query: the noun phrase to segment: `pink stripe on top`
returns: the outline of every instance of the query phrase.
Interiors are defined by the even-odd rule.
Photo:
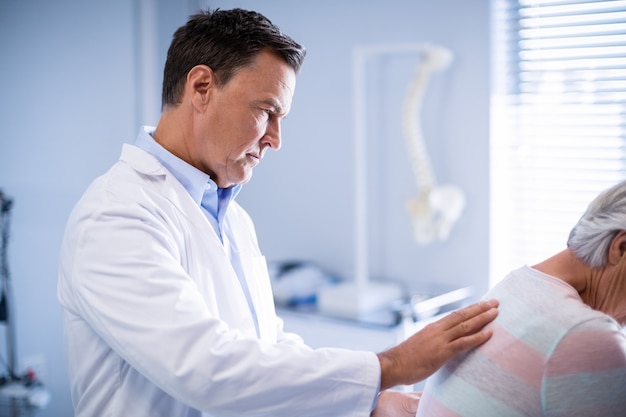
[[[540,364],[545,364],[546,360],[545,356],[508,332],[505,328],[501,327],[498,322],[490,326],[498,337],[498,343],[487,343],[479,348],[480,353],[484,355],[501,368],[507,372],[513,374],[524,381],[528,384],[539,389],[541,386],[543,375],[543,366],[528,366],[528,362]]]

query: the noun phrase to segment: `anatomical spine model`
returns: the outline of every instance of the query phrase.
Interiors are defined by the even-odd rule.
[[[423,138],[420,120],[420,111],[425,89],[429,78],[432,72],[443,70],[449,66],[452,61],[452,53],[445,48],[438,46],[431,46],[424,51],[417,72],[406,99],[403,121],[406,143],[414,172],[418,193],[417,198],[412,198],[407,201],[407,207],[413,227],[414,237],[418,244],[425,245],[437,240],[441,241],[447,239],[454,224],[461,214],[465,205],[464,193],[457,187],[453,185],[437,185],[432,167],[430,163]]]

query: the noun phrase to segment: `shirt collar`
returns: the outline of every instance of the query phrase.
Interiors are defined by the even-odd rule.
[[[179,158],[157,143],[152,136],[156,127],[144,126],[140,129],[135,145],[154,156],[183,186],[198,205],[202,206],[206,209],[216,218],[222,218],[226,208],[231,200],[235,198],[241,188],[241,185],[237,185],[228,189],[220,189],[215,182],[211,179],[209,175],[199,170],[185,161]]]

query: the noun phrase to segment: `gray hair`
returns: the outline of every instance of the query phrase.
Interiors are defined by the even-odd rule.
[[[568,247],[574,252],[576,256],[592,268],[601,268],[607,265],[609,247],[613,239],[619,231],[626,230],[626,181],[623,181],[602,192],[590,203],[586,211],[571,231],[567,243]]]

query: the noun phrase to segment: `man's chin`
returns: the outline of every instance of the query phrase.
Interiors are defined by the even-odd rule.
[[[232,187],[237,185],[241,185],[246,184],[252,179],[252,170],[250,170],[250,171],[246,173],[247,174],[240,179],[241,180],[237,180],[230,186]]]

